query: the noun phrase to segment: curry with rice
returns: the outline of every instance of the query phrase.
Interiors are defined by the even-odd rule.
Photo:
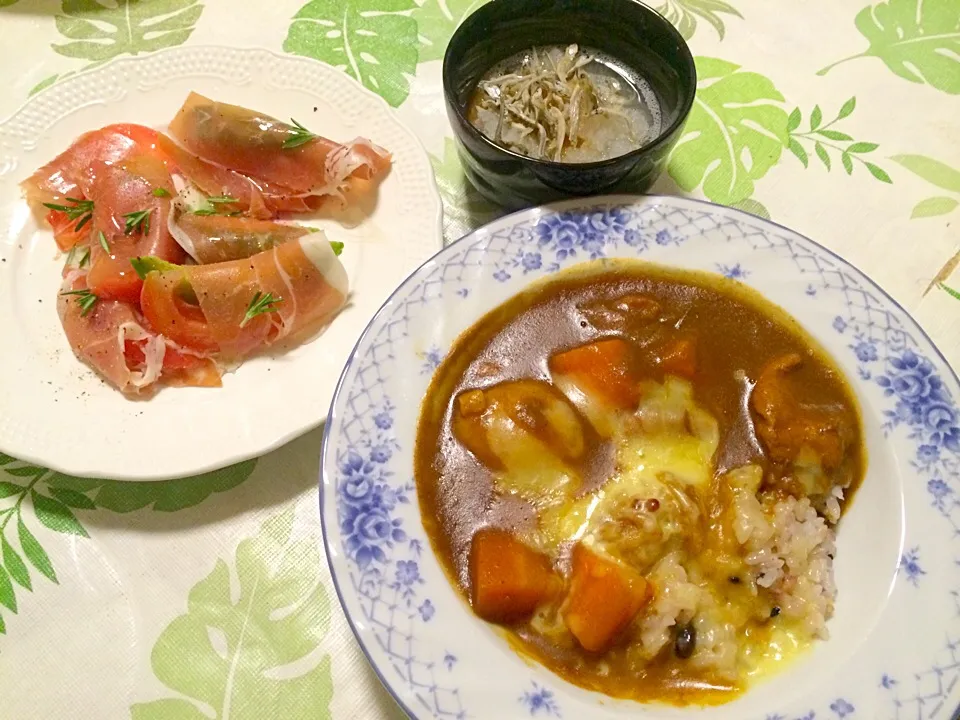
[[[681,705],[723,703],[827,633],[837,591],[833,579],[835,527],[865,472],[864,442],[856,400],[836,365],[791,317],[747,287],[718,276],[662,268],[637,261],[604,261],[574,267],[508,300],[464,333],[436,372],[423,403],[418,429],[415,473],[424,524],[443,566],[480,618],[503,626],[513,647],[575,684],[613,696]]]

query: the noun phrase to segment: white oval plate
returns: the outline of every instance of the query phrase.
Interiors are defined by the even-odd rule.
[[[393,288],[442,245],[441,206],[428,156],[414,135],[398,121],[386,103],[334,68],[312,60],[260,50],[194,46],[119,61],[64,81],[35,97],[0,128],[0,352],[0,449],[14,457],[75,475],[140,480],[180,477],[207,471],[264,453],[322,423],[338,376],[360,332]],[[55,311],[62,262],[49,230],[39,225],[22,199],[17,183],[68,146],[80,133],[112,123],[127,121],[164,129],[191,90],[283,118],[292,117],[321,134],[344,142],[362,135],[393,152],[393,168],[381,186],[376,212],[352,230],[335,223],[313,223],[346,244],[341,257],[350,277],[351,295],[348,306],[319,338],[279,357],[253,359],[225,378],[222,389],[189,388],[164,390],[148,401],[130,401],[106,384],[72,354]]]
[[[917,324],[882,290],[839,257],[794,232],[736,210],[680,198],[623,196],[572,201],[508,216],[456,242],[426,263],[395,292],[366,329],[342,376],[327,423],[323,447],[321,509],[328,556],[344,610],[358,638],[383,681],[410,714],[422,718],[680,718],[694,711],[614,700],[564,682],[544,668],[521,660],[493,627],[478,620],[444,575],[422,526],[413,479],[413,450],[420,405],[433,372],[457,336],[485,313],[549,272],[594,257],[635,257],[679,267],[719,272],[748,284],[793,314],[831,353],[847,375],[862,405],[869,462],[867,476],[839,529],[835,570],[839,594],[828,640],[728,705],[696,711],[696,717],[711,720],[809,720],[949,718],[960,697],[960,415],[954,401],[960,392],[956,376]]]

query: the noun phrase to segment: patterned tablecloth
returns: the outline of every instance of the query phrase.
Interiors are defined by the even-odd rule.
[[[398,717],[402,715],[368,667],[339,609],[321,544],[317,504],[319,430],[262,458],[198,477],[142,484],[68,477],[0,455],[0,719],[133,718],[137,720]],[[960,246],[960,0],[891,0],[870,6],[867,0],[663,0],[658,7],[690,41],[699,71],[698,98],[657,192],[689,194],[772,218],[834,249],[868,273],[916,316],[955,367],[960,355],[960,273],[955,273]],[[431,156],[445,203],[448,242],[498,214],[464,184],[444,111],[440,77],[442,53],[453,29],[481,0],[244,0],[0,0],[0,117],[13,113],[30,95],[79,71],[118,57],[189,43],[260,47],[312,57],[338,67],[384,97],[421,139]]]

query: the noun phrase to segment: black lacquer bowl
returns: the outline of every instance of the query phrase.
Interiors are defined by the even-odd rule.
[[[443,80],[446,105],[467,177],[486,198],[506,208],[517,209],[566,197],[615,192],[644,192],[658,176],[692,106],[696,88],[696,71],[690,50],[677,30],[654,10],[634,0],[493,0],[469,16],[454,33],[444,57]],[[659,99],[662,115],[661,133],[649,143],[625,155],[593,163],[564,163],[536,160],[494,144],[467,120],[467,106],[479,80],[494,64],[533,46],[575,44],[597,50],[610,55],[646,79]]]

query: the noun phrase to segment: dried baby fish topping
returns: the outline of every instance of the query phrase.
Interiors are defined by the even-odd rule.
[[[567,47],[534,48],[499,64],[479,82],[470,113],[472,123],[494,142],[506,148],[535,159],[559,162],[588,162],[617,156],[641,146],[651,135],[653,116],[660,115],[643,106],[636,87],[573,43]]]

